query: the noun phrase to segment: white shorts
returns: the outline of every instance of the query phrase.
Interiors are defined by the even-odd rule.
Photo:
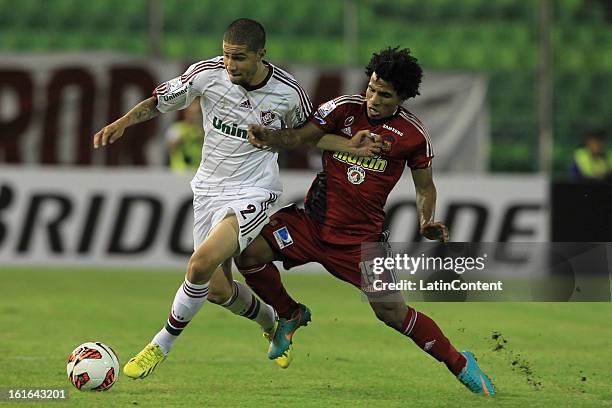
[[[206,196],[198,194],[194,191],[193,207],[194,211],[194,250],[196,250],[206,238],[212,229],[229,214],[235,213],[240,230],[238,240],[241,252],[253,241],[269,221],[272,208],[279,198],[279,194],[262,188],[250,188],[237,195]]]

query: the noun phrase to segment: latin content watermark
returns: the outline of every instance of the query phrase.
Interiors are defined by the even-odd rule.
[[[484,271],[486,266],[487,253],[477,257],[465,256],[452,257],[430,256],[423,254],[415,257],[404,254],[396,254],[393,256],[377,257],[372,260],[372,272],[380,278],[372,280],[372,288],[377,291],[503,291],[503,282],[499,280],[493,282],[477,280],[473,282],[465,282],[459,279],[454,279],[450,281],[440,280],[429,281],[422,279],[399,279],[395,281],[385,281],[381,276],[387,271],[404,272],[414,276],[417,272],[440,271],[451,271],[459,275],[472,271]]]
[[[406,300],[415,301],[611,301],[612,243],[439,243],[435,242],[403,243],[376,242],[362,244],[362,260],[360,264],[362,291],[369,297],[401,292]]]

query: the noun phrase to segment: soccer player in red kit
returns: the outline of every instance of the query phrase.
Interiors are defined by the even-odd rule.
[[[415,187],[421,234],[431,240],[448,241],[448,231],[445,225],[434,221],[436,190],[432,177],[432,160],[434,156],[429,135],[420,120],[400,105],[407,99],[417,95],[423,71],[409,49],[386,48],[373,56],[365,69],[369,80],[365,96],[353,95],[340,96],[322,105],[306,125],[295,129],[270,130],[260,126],[250,126],[250,140],[258,147],[293,147],[305,144],[315,144],[325,134],[345,135],[348,139],[359,132],[374,134],[382,142],[380,155],[370,158],[330,152],[323,152],[323,171],[317,175],[306,197],[304,210],[291,205],[277,212],[254,242],[235,260],[246,281],[262,299],[274,306],[282,318],[271,345],[269,358],[277,358],[276,349],[284,351],[283,342],[291,342],[294,332],[303,324],[298,305],[283,288],[278,270],[270,261],[281,260],[288,269],[309,262],[318,262],[336,277],[354,285],[365,293],[376,316],[387,325],[412,339],[419,347],[442,363],[473,393],[491,395],[495,393],[494,385],[478,366],[472,353],[457,351],[432,319],[405,304],[399,293],[373,293],[371,288],[363,286],[360,265],[362,261],[362,243],[380,241],[385,214],[384,209],[387,197],[403,173],[404,165],[410,168]]]

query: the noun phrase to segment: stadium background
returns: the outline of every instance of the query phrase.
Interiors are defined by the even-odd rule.
[[[492,171],[532,172],[538,170],[538,81],[540,33],[540,2],[503,0],[492,2],[482,0],[417,2],[412,0],[347,2],[336,0],[324,3],[315,1],[296,4],[275,0],[257,2],[233,1],[220,7],[215,1],[150,1],[145,0],[92,2],[73,0],[58,0],[51,2],[28,0],[14,2],[3,0],[0,4],[0,48],[4,53],[110,51],[191,61],[219,53],[219,36],[228,22],[237,15],[256,17],[267,27],[269,58],[275,62],[334,65],[349,64],[363,65],[373,51],[386,45],[399,44],[410,47],[428,72],[435,70],[455,70],[484,73],[489,77],[488,99],[491,111],[491,153],[489,163]],[[555,140],[554,169],[560,177],[565,174],[574,147],[581,142],[581,134],[592,127],[609,127],[610,97],[612,93],[612,56],[609,51],[612,35],[609,2],[594,0],[559,0],[549,2],[552,18],[549,35],[552,41],[553,123]],[[151,17],[147,11],[147,4],[158,4],[159,13]],[[158,34],[149,34],[151,21]]]
[[[612,241],[612,194],[609,185],[568,181],[572,153],[586,131],[601,127],[610,133],[612,105],[612,8],[606,0],[461,0],[394,0],[284,2],[277,0],[232,2],[139,0],[98,2],[77,0],[0,0],[0,294],[2,326],[11,328],[0,337],[4,374],[0,373],[0,386],[65,386],[56,356],[66,354],[77,344],[91,337],[119,345],[123,359],[157,328],[157,318],[165,313],[189,249],[188,176],[171,175],[164,164],[163,133],[175,116],[133,133],[135,140],[150,131],[148,150],[138,156],[138,142],[109,154],[87,152],[91,135],[78,133],[84,128],[72,110],[92,109],[90,126],[94,132],[143,96],[142,89],[112,88],[112,78],[97,82],[93,93],[80,95],[69,88],[57,97],[49,80],[57,67],[68,69],[87,67],[97,81],[111,74],[112,65],[147,67],[156,83],[180,73],[191,62],[219,54],[221,34],[229,22],[240,16],[261,20],[268,33],[268,60],[291,70],[301,82],[317,74],[319,86],[307,89],[317,104],[341,91],[361,93],[362,84],[357,80],[338,86],[338,78],[358,73],[372,52],[389,45],[409,46],[422,64],[427,78],[474,78],[486,84],[483,104],[478,106],[479,132],[463,132],[464,141],[478,150],[475,168],[437,171],[440,219],[455,222],[451,230],[458,241]],[[465,344],[474,342],[499,376],[517,392],[500,403],[515,407],[523,400],[546,407],[564,388],[575,406],[601,406],[610,402],[610,395],[592,375],[603,380],[607,369],[583,354],[569,359],[571,377],[556,378],[555,358],[529,343],[530,331],[522,324],[550,326],[545,338],[560,337],[568,354],[575,339],[561,335],[563,324],[596,336],[610,305],[499,305],[482,312],[475,304],[465,308],[485,321],[457,323],[452,305],[423,305]],[[287,275],[289,287],[318,306],[322,329],[342,333],[343,327],[329,322],[346,321],[348,334],[381,330],[361,302],[323,275]],[[505,315],[517,349],[529,354],[545,385],[538,395],[524,371],[510,371],[505,361],[485,339],[496,326],[485,322]],[[309,184],[316,167],[316,153],[304,150],[281,156],[288,201],[298,200]],[[210,307],[211,322],[194,329],[183,342],[197,349],[199,339],[224,343],[226,338],[211,329],[250,339],[252,328]],[[321,402],[371,404],[388,397],[387,407],[400,402],[393,387],[357,398],[351,393],[359,383],[344,383],[344,393],[330,397],[323,385],[309,382],[306,389],[321,394]],[[394,205],[393,238],[406,241],[414,236],[414,213],[398,214],[412,203],[410,182],[405,181],[389,205]],[[171,375],[152,377],[153,391],[180,388],[184,374],[201,370],[196,362],[182,370],[180,361],[190,357],[179,350],[175,362],[165,362]],[[214,370],[227,370],[233,347],[239,348],[237,359],[250,365],[248,374],[258,373],[259,356],[240,339],[219,347],[226,360],[213,360]],[[111,400],[76,396],[73,403],[106,405],[110,401],[129,404],[152,389],[122,381]],[[144,290],[126,309],[143,317],[142,325],[116,324],[122,313],[108,310],[107,301],[119,308],[145,275],[155,296]],[[313,355],[325,340],[324,333],[315,331],[302,347],[314,356],[301,367],[306,376],[324,376],[315,366],[329,364]],[[245,405],[282,400],[283,394],[273,398],[253,388],[254,401],[215,397],[209,403],[235,402]],[[263,375],[291,387],[300,387],[299,371],[283,380],[267,365]],[[450,402],[432,393],[418,393],[425,406],[440,406]],[[363,344],[341,337],[353,352],[348,361],[364,358]],[[37,327],[44,327],[51,342],[36,352]],[[434,378],[449,379],[432,370],[430,361],[419,361],[416,366]],[[419,113],[428,126],[428,100],[424,92]],[[347,306],[332,296],[335,289],[355,303]],[[118,251],[111,251],[112,237],[126,237]],[[394,336],[377,332],[363,340],[380,341]],[[593,341],[584,346],[607,350],[608,341]],[[165,216],[161,228],[151,227],[158,210]],[[582,325],[560,317],[590,315]],[[134,211],[122,207],[128,198],[139,202]],[[340,361],[341,372],[363,369]],[[458,389],[446,384],[435,390],[454,394]],[[312,401],[298,392],[292,395],[305,406]],[[391,364],[394,355],[390,349],[379,357]],[[134,270],[137,266],[163,268],[162,272]],[[66,324],[65,336],[52,330],[58,324]],[[23,72],[31,76],[31,88],[21,82]],[[330,293],[316,293],[320,284],[330,288]],[[412,348],[404,354],[410,359],[420,353]],[[229,371],[240,378],[245,374],[234,366]],[[446,147],[432,134],[436,150]],[[78,290],[91,281],[99,288]],[[42,373],[32,361],[44,361]],[[334,344],[329,350],[342,350],[341,344]],[[184,386],[198,388],[189,379]]]

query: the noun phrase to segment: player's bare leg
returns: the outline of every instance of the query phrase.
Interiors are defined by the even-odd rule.
[[[305,306],[298,303],[290,297],[282,283],[278,269],[272,262],[276,256],[266,241],[262,236],[258,236],[251,244],[239,257],[235,258],[236,265],[245,278],[246,283],[265,301],[276,309],[279,317],[278,327],[273,336],[265,336],[270,343],[268,357],[274,360],[281,368],[287,368],[293,358],[292,347],[292,339],[295,332],[299,327],[307,325],[311,318],[310,310]]]
[[[207,300],[211,302],[211,303],[220,304],[232,296],[232,287],[233,277],[231,269],[231,259],[227,259],[221,266],[221,270],[217,269],[213,274],[209,282],[209,294]]]
[[[422,349],[440,362],[444,362],[448,369],[472,392],[489,396],[495,394],[495,387],[489,378],[480,370],[471,352],[458,352],[445,336],[437,324],[426,315],[406,305],[400,294],[392,294],[382,298],[374,298],[370,300],[370,304],[376,315],[382,322],[410,338]]]
[[[191,257],[188,264],[186,277],[191,282],[195,284],[204,284],[209,282],[215,270],[227,260],[239,253],[239,246],[238,242],[239,228],[235,214],[229,214],[212,229],[206,238]]]
[[[208,300],[225,308],[235,314],[257,322],[265,333],[273,335],[276,324],[276,314],[274,309],[269,305],[263,302],[255,296],[249,287],[233,279],[231,268],[233,260],[229,259],[223,263],[223,269],[221,274],[218,269],[213,275],[209,283],[209,289]]]
[[[237,267],[240,272],[244,277],[246,282],[262,300],[273,306],[280,318],[290,319],[298,310],[299,305],[287,292],[283,285],[280,277],[280,273],[276,267],[272,262],[276,259],[276,255],[266,241],[262,236],[258,236],[239,256],[234,259]]]
[[[187,325],[196,315],[207,299],[209,292],[209,281],[217,269],[222,276],[223,274],[221,264],[238,253],[239,249],[238,239],[239,227],[235,216],[231,213],[215,226],[190,258],[185,279],[183,283],[176,293],[169,316],[165,325],[145,348],[127,363],[124,367],[125,375],[132,378],[143,378],[149,375],[166,357],[174,343]]]
[[[231,263],[226,262],[224,265],[224,274],[222,275],[215,272],[210,282],[210,288],[208,300],[224,307],[236,314],[257,321],[262,329],[264,337],[270,344],[278,327],[279,321],[277,314],[273,307],[267,304],[256,297],[248,286],[233,280],[231,273]],[[290,347],[284,354],[274,360],[279,367],[283,368],[287,368],[291,363],[293,356]],[[267,285],[268,282],[261,282]]]

